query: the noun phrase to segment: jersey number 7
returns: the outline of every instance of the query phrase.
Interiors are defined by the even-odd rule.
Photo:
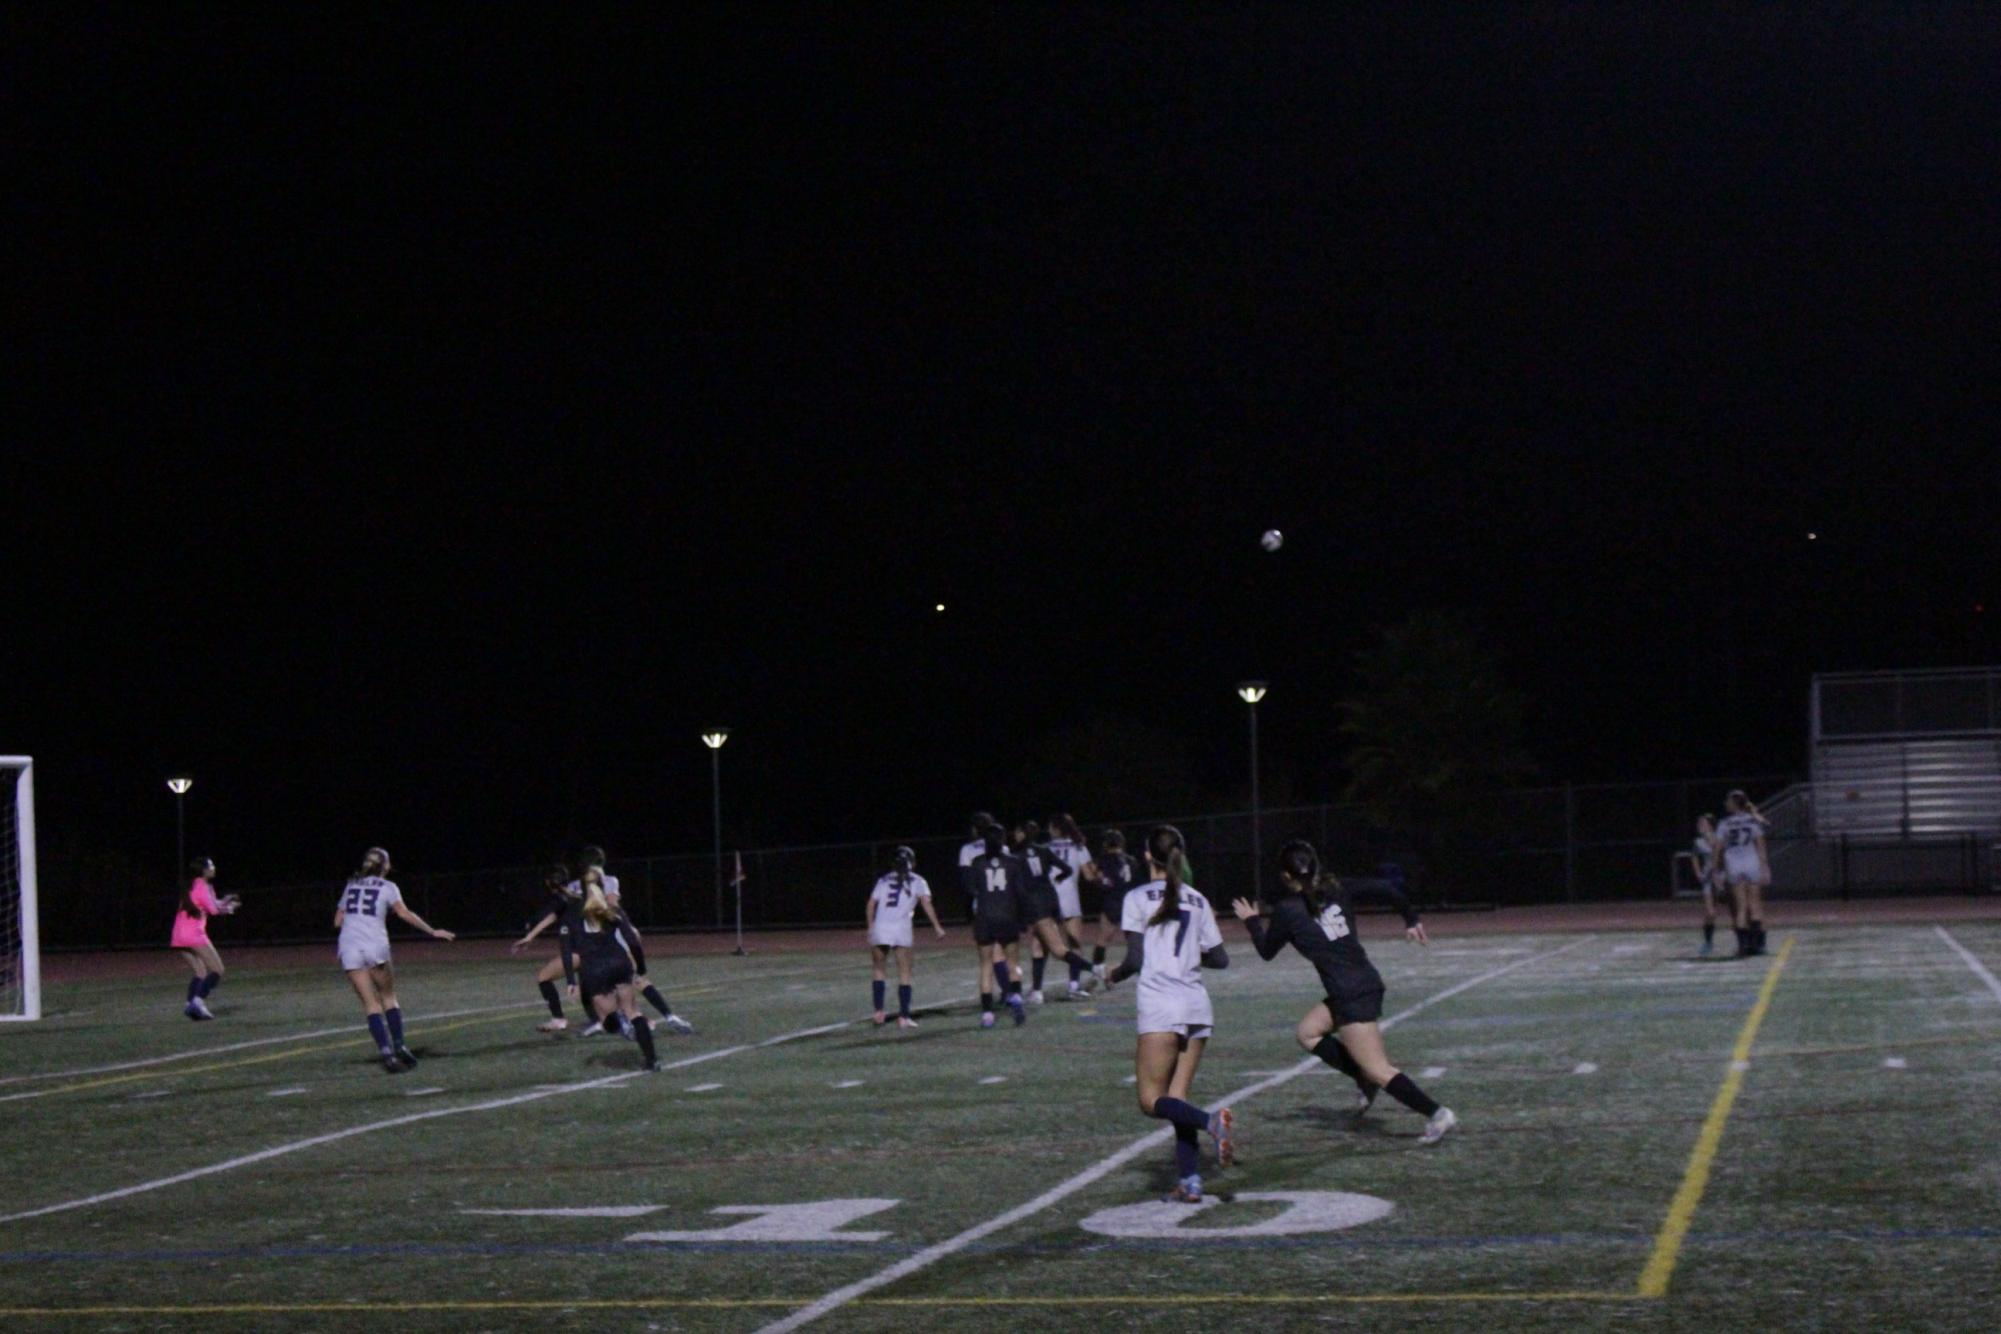
[[[1187,909],[1182,909],[1177,912],[1177,917],[1179,924],[1175,941],[1175,951],[1177,955],[1180,953],[1190,926],[1192,915],[1191,911]]]

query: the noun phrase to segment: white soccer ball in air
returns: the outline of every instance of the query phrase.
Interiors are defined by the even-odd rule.
[[[1260,539],[1260,546],[1267,552],[1275,552],[1282,546],[1283,536],[1280,530],[1272,529],[1264,531]]]

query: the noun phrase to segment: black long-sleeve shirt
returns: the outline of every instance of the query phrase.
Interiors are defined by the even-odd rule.
[[[1329,995],[1338,995],[1382,984],[1354,931],[1354,905],[1358,895],[1386,901],[1401,914],[1407,927],[1417,925],[1420,917],[1399,889],[1387,881],[1364,880],[1327,886],[1321,912],[1316,917],[1301,894],[1286,894],[1278,900],[1268,916],[1252,918],[1247,925],[1260,957],[1269,962],[1289,943],[1315,966]]]

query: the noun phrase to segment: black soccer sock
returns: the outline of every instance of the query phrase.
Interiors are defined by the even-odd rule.
[[[1102,965],[1106,959],[1107,955],[1105,946],[1100,945],[1093,947],[1092,956],[1092,962],[1094,967]]]
[[[205,998],[212,994],[221,983],[223,976],[220,972],[210,972],[202,980],[200,995]]]
[[[553,981],[543,981],[538,984],[540,992],[548,1007],[553,1018],[560,1020],[564,1018],[562,1002],[558,988]]]
[[[912,986],[908,984],[899,984],[897,990],[900,1017],[909,1018],[911,1013],[913,990]]]
[[[190,978],[187,990],[187,1003],[192,1004],[200,995],[204,978],[200,976]]]
[[[1439,1104],[1425,1093],[1405,1074],[1399,1073],[1384,1087],[1388,1093],[1413,1111],[1428,1118],[1437,1112]]]
[[[1185,1179],[1198,1174],[1200,1169],[1200,1143],[1197,1130],[1192,1127],[1176,1123],[1175,1128],[1176,1143],[1175,1148],[1176,1169],[1178,1177]]]
[[[657,1060],[656,1050],[651,1025],[648,1019],[641,1013],[634,1016],[631,1023],[637,1043],[647,1064],[650,1065]]]
[[[874,979],[872,983],[872,1009],[880,1014],[884,1008],[886,988],[886,981],[882,979]]]
[[[1366,1094],[1372,1092],[1375,1087],[1366,1077],[1351,1055],[1335,1036],[1330,1034],[1319,1041],[1312,1049],[1312,1054],[1328,1065],[1352,1079],[1360,1092]]]
[[[980,997],[982,1013],[990,1013],[994,1010],[995,999],[992,993],[983,992]]]
[[[1032,960],[1033,989],[1040,991],[1043,986],[1045,972],[1048,960],[1046,955],[1039,955]]]
[[[1715,922],[1705,922],[1703,928],[1703,937],[1705,944],[1713,943],[1715,928]]]
[[[649,983],[642,990],[641,994],[659,1013],[663,1018],[670,1017],[672,1013],[671,1007],[664,996],[655,985]]]
[[[400,1006],[388,1008],[384,1012],[384,1016],[393,1044],[400,1047],[405,1045],[401,1011]]]
[[[1070,981],[1074,984],[1078,982],[1083,972],[1088,971],[1090,966],[1082,954],[1075,949],[1071,949],[1063,956],[1070,969]]]

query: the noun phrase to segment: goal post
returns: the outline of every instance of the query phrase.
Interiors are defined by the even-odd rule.
[[[37,1020],[41,1017],[36,850],[32,760],[24,756],[0,756],[0,1021]]]

